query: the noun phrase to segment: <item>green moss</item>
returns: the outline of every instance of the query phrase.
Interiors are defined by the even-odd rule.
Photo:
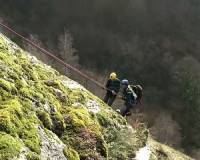
[[[69,150],[64,149],[63,152],[66,157],[70,160],[80,160],[79,154],[73,149],[71,148],[67,149]]]
[[[104,139],[104,138],[102,135],[97,137],[97,142],[96,147],[97,145],[97,150],[100,154],[101,155],[105,157],[106,157],[110,156],[108,154],[109,150],[108,152],[108,146]]]
[[[12,100],[10,101],[0,102],[0,130],[6,132],[6,133],[10,133],[12,135],[16,135],[16,127],[19,127],[21,124],[21,119],[23,114],[21,110],[19,102],[16,100]]]
[[[3,132],[0,132],[0,159],[3,160],[9,160],[15,158],[13,157],[18,157],[20,154],[21,149],[23,145],[22,145],[21,141],[17,138],[15,138],[10,135]]]
[[[75,107],[66,107],[61,109],[61,113],[64,117],[67,128],[73,128],[71,129],[76,130],[78,131],[83,128],[90,128],[92,130],[95,128],[93,127],[99,124],[97,124],[92,120],[91,116],[86,110],[81,107],[77,107],[79,106]]]
[[[7,77],[8,76],[5,68],[0,68],[0,77]],[[1,60],[0,59],[0,61],[1,61]]]
[[[13,133],[15,131],[15,127],[13,123],[11,122],[10,113],[8,111],[4,110],[0,110],[0,131],[3,131],[7,133]]]
[[[42,160],[42,159],[38,154],[33,152],[29,152],[27,156],[26,155],[27,160]]]
[[[87,100],[88,100],[86,95],[82,92],[79,90],[70,90],[68,93],[68,97],[69,97],[72,104],[75,103],[77,103],[86,104]]]
[[[98,121],[100,125],[106,128],[110,126],[126,125],[127,125],[127,123],[125,119],[123,118],[118,114],[117,114],[112,110],[108,112],[107,110],[107,113],[104,109],[102,110],[96,114],[97,118]]]
[[[62,139],[65,144],[76,150],[79,154],[81,159],[89,158],[89,154],[87,154],[93,152],[95,153],[93,154],[99,153],[99,155],[102,159],[102,157],[107,158],[108,156],[108,149],[100,130],[101,130],[101,128],[98,124],[98,123],[93,120],[91,116],[86,110],[81,107],[65,107],[64,109],[63,107],[61,112],[64,116],[64,118],[66,125],[66,130],[68,130],[63,133]],[[93,151],[96,149],[96,152]]]
[[[64,121],[63,116],[58,112],[55,113],[55,111],[52,116],[52,120],[54,128],[53,129],[54,132],[59,136],[61,136],[64,131],[66,127],[66,125]]]
[[[19,137],[23,140],[24,144],[32,151],[37,153],[40,154],[41,150],[41,141],[39,137],[38,136],[38,131],[34,126],[33,124],[26,120],[23,121],[24,126],[20,129],[19,133]]]
[[[45,92],[50,93],[51,93],[51,95],[47,95],[49,98],[54,99],[56,98],[56,101],[54,101],[50,101],[54,103],[55,102],[56,106],[64,105],[68,105],[72,104],[70,102],[69,96],[68,98],[68,93],[66,89],[61,83],[59,80],[48,80],[50,81],[46,81],[43,83],[47,86],[45,87],[47,91]],[[52,106],[52,103],[49,104]]]
[[[38,124],[42,125],[41,121],[39,120],[37,116],[36,117],[34,112],[31,112],[33,113],[29,113],[25,118],[24,116],[25,119],[23,120],[27,120],[28,123],[34,124]]]
[[[42,94],[41,94],[39,90],[37,92],[36,88],[32,87],[28,88],[24,88],[20,89],[19,94],[22,96],[31,100],[36,100],[40,102],[44,102],[44,98]]]
[[[7,91],[7,92],[11,92],[12,88],[12,85],[7,81],[1,78],[0,79],[0,87]]]
[[[0,54],[0,58],[3,62],[4,61],[6,60],[6,56],[5,55],[2,51],[3,50],[2,48]],[[5,50],[4,49],[4,51],[5,51]],[[6,52],[7,52],[7,51],[6,50]]]
[[[78,118],[73,118],[72,123],[72,127],[76,127],[77,129],[80,128],[81,129],[82,128],[86,128],[86,127],[83,120],[77,119]]]
[[[48,80],[50,81],[45,81],[45,84],[50,87],[51,86],[54,88],[58,89],[62,91],[64,91],[64,89],[61,83],[59,82],[61,81],[55,80]]]
[[[0,109],[4,109],[8,110],[11,114],[15,114],[20,118],[21,118],[23,114],[21,110],[21,106],[19,102],[18,103],[18,99],[14,99],[12,100],[0,102]]]
[[[46,112],[43,110],[37,110],[37,114],[38,118],[42,121],[43,125],[48,129],[51,129],[51,124],[52,126],[51,122],[52,124],[51,120],[50,115]]]
[[[33,98],[31,94],[29,89],[27,88],[22,88],[21,90],[20,88],[19,94],[24,97],[27,98],[31,99],[32,101]]]
[[[48,67],[44,65],[39,62],[40,63],[35,63],[33,66],[35,71],[37,71],[39,79],[42,80],[44,80],[55,79],[59,74],[57,71],[51,68],[48,68]]]
[[[3,101],[7,100],[8,99],[12,99],[13,97],[10,93],[1,88],[0,89],[0,94],[1,96]]]
[[[10,101],[1,102],[0,105],[0,130],[10,134],[14,136],[18,136],[16,135],[18,134],[20,138],[21,138],[28,148],[35,152],[40,153],[40,139],[38,138],[37,131],[29,118],[31,116],[27,117],[26,116],[26,121],[24,118],[20,103],[16,100],[12,100]],[[35,121],[32,116],[31,120],[35,122]]]
[[[14,72],[10,74],[10,77],[14,80],[20,79],[19,78],[19,77],[17,73],[15,72]]]
[[[31,111],[35,111],[34,110],[33,102],[27,98],[22,98],[24,99],[19,99],[20,102],[22,107],[23,112],[27,114]]]
[[[15,85],[18,90],[25,87],[26,85],[23,80],[18,79],[16,80],[15,81]]]
[[[36,73],[33,69],[31,65],[28,63],[26,62],[22,64],[22,65],[24,72],[28,78],[30,80],[37,81],[38,79],[38,77]]]

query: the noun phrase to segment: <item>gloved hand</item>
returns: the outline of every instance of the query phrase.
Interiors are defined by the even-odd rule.
[[[115,95],[117,94],[112,90],[112,94]]]

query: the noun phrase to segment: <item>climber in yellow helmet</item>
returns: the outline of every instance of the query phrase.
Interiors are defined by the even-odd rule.
[[[108,81],[107,80],[106,88],[110,89],[111,90],[107,90],[107,92],[105,96],[104,101],[106,103],[110,106],[112,105],[116,98],[116,94],[119,92],[120,88],[120,81],[117,77],[116,72],[115,74],[114,72],[110,74],[110,77]]]

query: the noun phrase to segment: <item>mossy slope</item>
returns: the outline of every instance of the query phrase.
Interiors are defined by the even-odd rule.
[[[87,159],[129,159],[134,158],[137,151],[146,144],[148,136],[148,131],[142,124],[137,130],[133,130],[121,116],[117,114],[100,100],[80,85],[64,76],[60,75],[57,71],[46,65],[40,62],[34,57],[25,52],[0,33],[0,136],[0,159],[15,159],[20,156],[22,148],[27,148],[28,152],[25,159],[46,159],[41,156],[42,145],[42,141],[39,136],[39,131],[36,126],[41,126],[47,133],[51,137],[48,130],[53,131],[66,146],[63,150],[64,155],[70,160]]]

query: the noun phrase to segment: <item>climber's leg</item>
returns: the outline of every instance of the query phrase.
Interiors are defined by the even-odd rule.
[[[125,105],[120,111],[122,116],[125,117],[128,112],[130,112],[130,111],[133,106],[130,104],[125,104]]]
[[[109,100],[107,104],[110,106],[112,106],[112,105],[116,98],[116,95],[112,95],[112,96]]]
[[[109,94],[107,92],[104,98],[104,102],[107,103],[108,103],[108,102],[110,98],[109,99]]]

